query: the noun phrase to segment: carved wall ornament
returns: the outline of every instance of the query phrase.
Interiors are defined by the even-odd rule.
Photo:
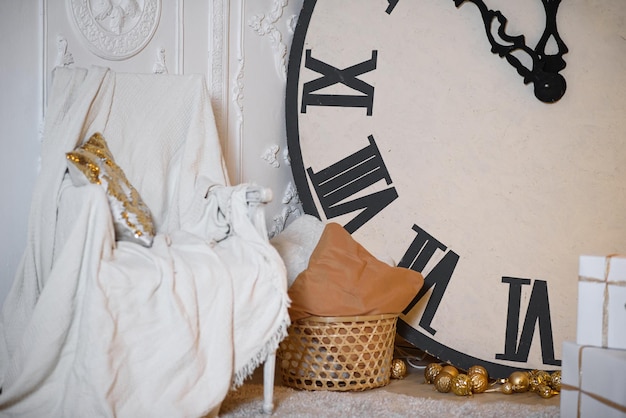
[[[57,54],[55,62],[55,66],[68,66],[74,63],[74,59],[72,55],[68,50],[68,43],[66,38],[62,35],[58,34],[56,38]]]
[[[261,157],[264,160],[270,165],[275,168],[279,168],[280,167],[280,163],[277,157],[277,155],[280,149],[279,146],[274,144],[265,150]]]
[[[285,148],[283,151],[283,160],[284,160],[286,165],[289,166],[291,166],[291,161],[288,148]]]
[[[293,36],[294,32],[295,34],[295,30],[298,20],[299,15],[292,15],[288,20],[287,26],[289,33]]]
[[[283,9],[287,6],[288,0],[275,0],[271,12],[267,15],[263,14],[254,16],[249,20],[248,25],[260,36],[269,36],[273,48],[276,52],[275,59],[276,68],[283,81],[286,81],[287,71],[287,47],[283,40],[282,34],[276,25],[283,14]]]
[[[157,57],[155,63],[153,67],[153,73],[156,74],[168,74],[168,71],[165,60],[165,49],[161,46],[157,51]]]
[[[76,28],[81,35],[90,51],[99,57],[109,60],[122,60],[138,54],[148,43],[154,34],[159,23],[161,7],[161,0],[67,0],[68,9]]]
[[[286,226],[288,219],[292,217],[299,218],[303,213],[301,202],[297,191],[292,182],[288,182],[281,201],[283,205],[279,214],[276,215],[272,218],[273,222],[269,232],[269,237],[272,238],[276,236],[282,232]]]

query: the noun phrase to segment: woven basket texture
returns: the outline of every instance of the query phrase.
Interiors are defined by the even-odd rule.
[[[398,314],[385,315],[345,317],[309,317],[294,322],[288,329],[288,335],[280,344],[277,353],[282,381],[286,386],[307,390],[344,391],[361,391],[387,385],[390,379]]]

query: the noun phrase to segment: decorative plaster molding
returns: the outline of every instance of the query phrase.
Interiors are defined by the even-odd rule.
[[[225,107],[228,100],[228,89],[224,87],[228,84],[228,52],[227,43],[228,13],[225,13],[229,6],[229,0],[214,0],[209,2],[209,17],[211,21],[209,36],[210,41],[208,54],[208,85],[209,93],[213,109],[220,138],[227,139],[227,122],[226,117],[227,113]]]
[[[291,162],[289,152],[289,151],[287,148],[283,150],[283,160],[284,160],[286,165],[289,166],[291,166]]]
[[[156,74],[168,74],[168,70],[166,64],[165,53],[165,49],[161,46],[157,51],[157,57],[155,63],[153,67],[153,73]]]
[[[270,165],[275,168],[279,168],[280,167],[280,163],[278,159],[277,160],[277,155],[280,149],[279,146],[274,144],[267,148],[261,156],[261,158],[267,162]]]
[[[38,87],[39,93],[39,120],[40,130],[39,141],[42,142],[43,138],[43,128],[47,103],[48,86],[47,82],[48,72],[48,43],[49,39],[48,28],[48,22],[47,18],[48,14],[48,0],[40,0],[39,4],[40,8],[39,24],[41,29],[39,43],[38,47],[40,60],[39,75],[39,83]]]
[[[288,5],[288,0],[274,0],[273,7],[269,15],[263,14],[253,16],[247,24],[260,36],[269,36],[273,48],[276,52],[274,59],[277,70],[283,81],[286,81],[287,73],[287,47],[283,40],[282,34],[276,25],[283,14],[283,9]]]
[[[91,52],[104,59],[111,60],[122,60],[135,55],[144,49],[154,34],[159,23],[161,7],[161,0],[67,0],[69,12],[77,29]]]
[[[282,208],[279,214],[275,215],[272,219],[273,222],[269,234],[270,239],[276,236],[282,232],[286,226],[288,219],[293,216],[297,218],[301,216],[303,212],[300,199],[296,189],[292,182],[289,182],[286,188],[281,201],[283,204]]]
[[[176,61],[175,72],[180,75],[185,73],[184,64],[185,43],[184,32],[184,0],[177,0],[176,19],[176,49],[175,54],[177,51],[176,57]]]
[[[244,36],[244,29],[245,13],[244,0],[240,0],[239,5],[239,19],[238,26],[239,30],[237,42],[237,68],[234,74],[232,93],[232,101],[236,116],[235,121],[236,133],[230,142],[235,144],[236,157],[235,159],[237,165],[236,170],[237,176],[235,179],[236,182],[241,182],[244,177],[243,170],[243,139],[244,109],[244,81],[245,59]]]
[[[287,26],[288,30],[291,35],[292,35],[295,33],[295,29],[298,21],[298,15],[293,15],[288,19]]]
[[[243,122],[243,111],[244,107],[243,103],[244,95],[244,89],[245,85],[244,81],[245,59],[242,52],[237,58],[238,64],[235,74],[233,89],[233,103],[235,104],[237,112],[237,123],[240,133],[242,128]]]
[[[68,43],[66,38],[59,33],[56,38],[57,54],[55,62],[55,66],[68,66],[74,63],[74,59],[72,55],[68,50]]]
[[[296,188],[293,183],[293,182],[290,181],[287,185],[281,201],[284,204],[300,204],[301,202]]]

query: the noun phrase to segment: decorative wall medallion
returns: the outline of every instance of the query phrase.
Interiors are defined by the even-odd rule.
[[[102,58],[110,60],[123,60],[135,55],[147,45],[157,28],[160,16],[161,0],[67,0],[68,8],[76,27],[91,52]]]

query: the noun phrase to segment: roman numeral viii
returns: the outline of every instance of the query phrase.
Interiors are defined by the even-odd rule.
[[[345,201],[350,197],[355,195],[381,180],[385,180],[388,186],[392,181],[373,136],[369,135],[369,145],[341,160],[318,172],[314,172],[310,167],[306,169],[327,219],[336,217],[359,210],[363,210],[343,227],[351,234],[381,211],[398,197],[395,187],[385,189],[351,200]]]
[[[339,69],[312,57],[310,49],[306,50],[305,65],[306,68],[322,74],[320,78],[304,83],[303,88],[301,113],[306,113],[308,106],[362,107],[367,109],[367,115],[371,117],[373,109],[374,91],[373,86],[357,78],[358,76],[376,69],[377,61],[377,50],[372,50],[370,59],[343,69]],[[315,92],[336,84],[341,83],[348,87],[361,93],[353,95],[321,94]]]

